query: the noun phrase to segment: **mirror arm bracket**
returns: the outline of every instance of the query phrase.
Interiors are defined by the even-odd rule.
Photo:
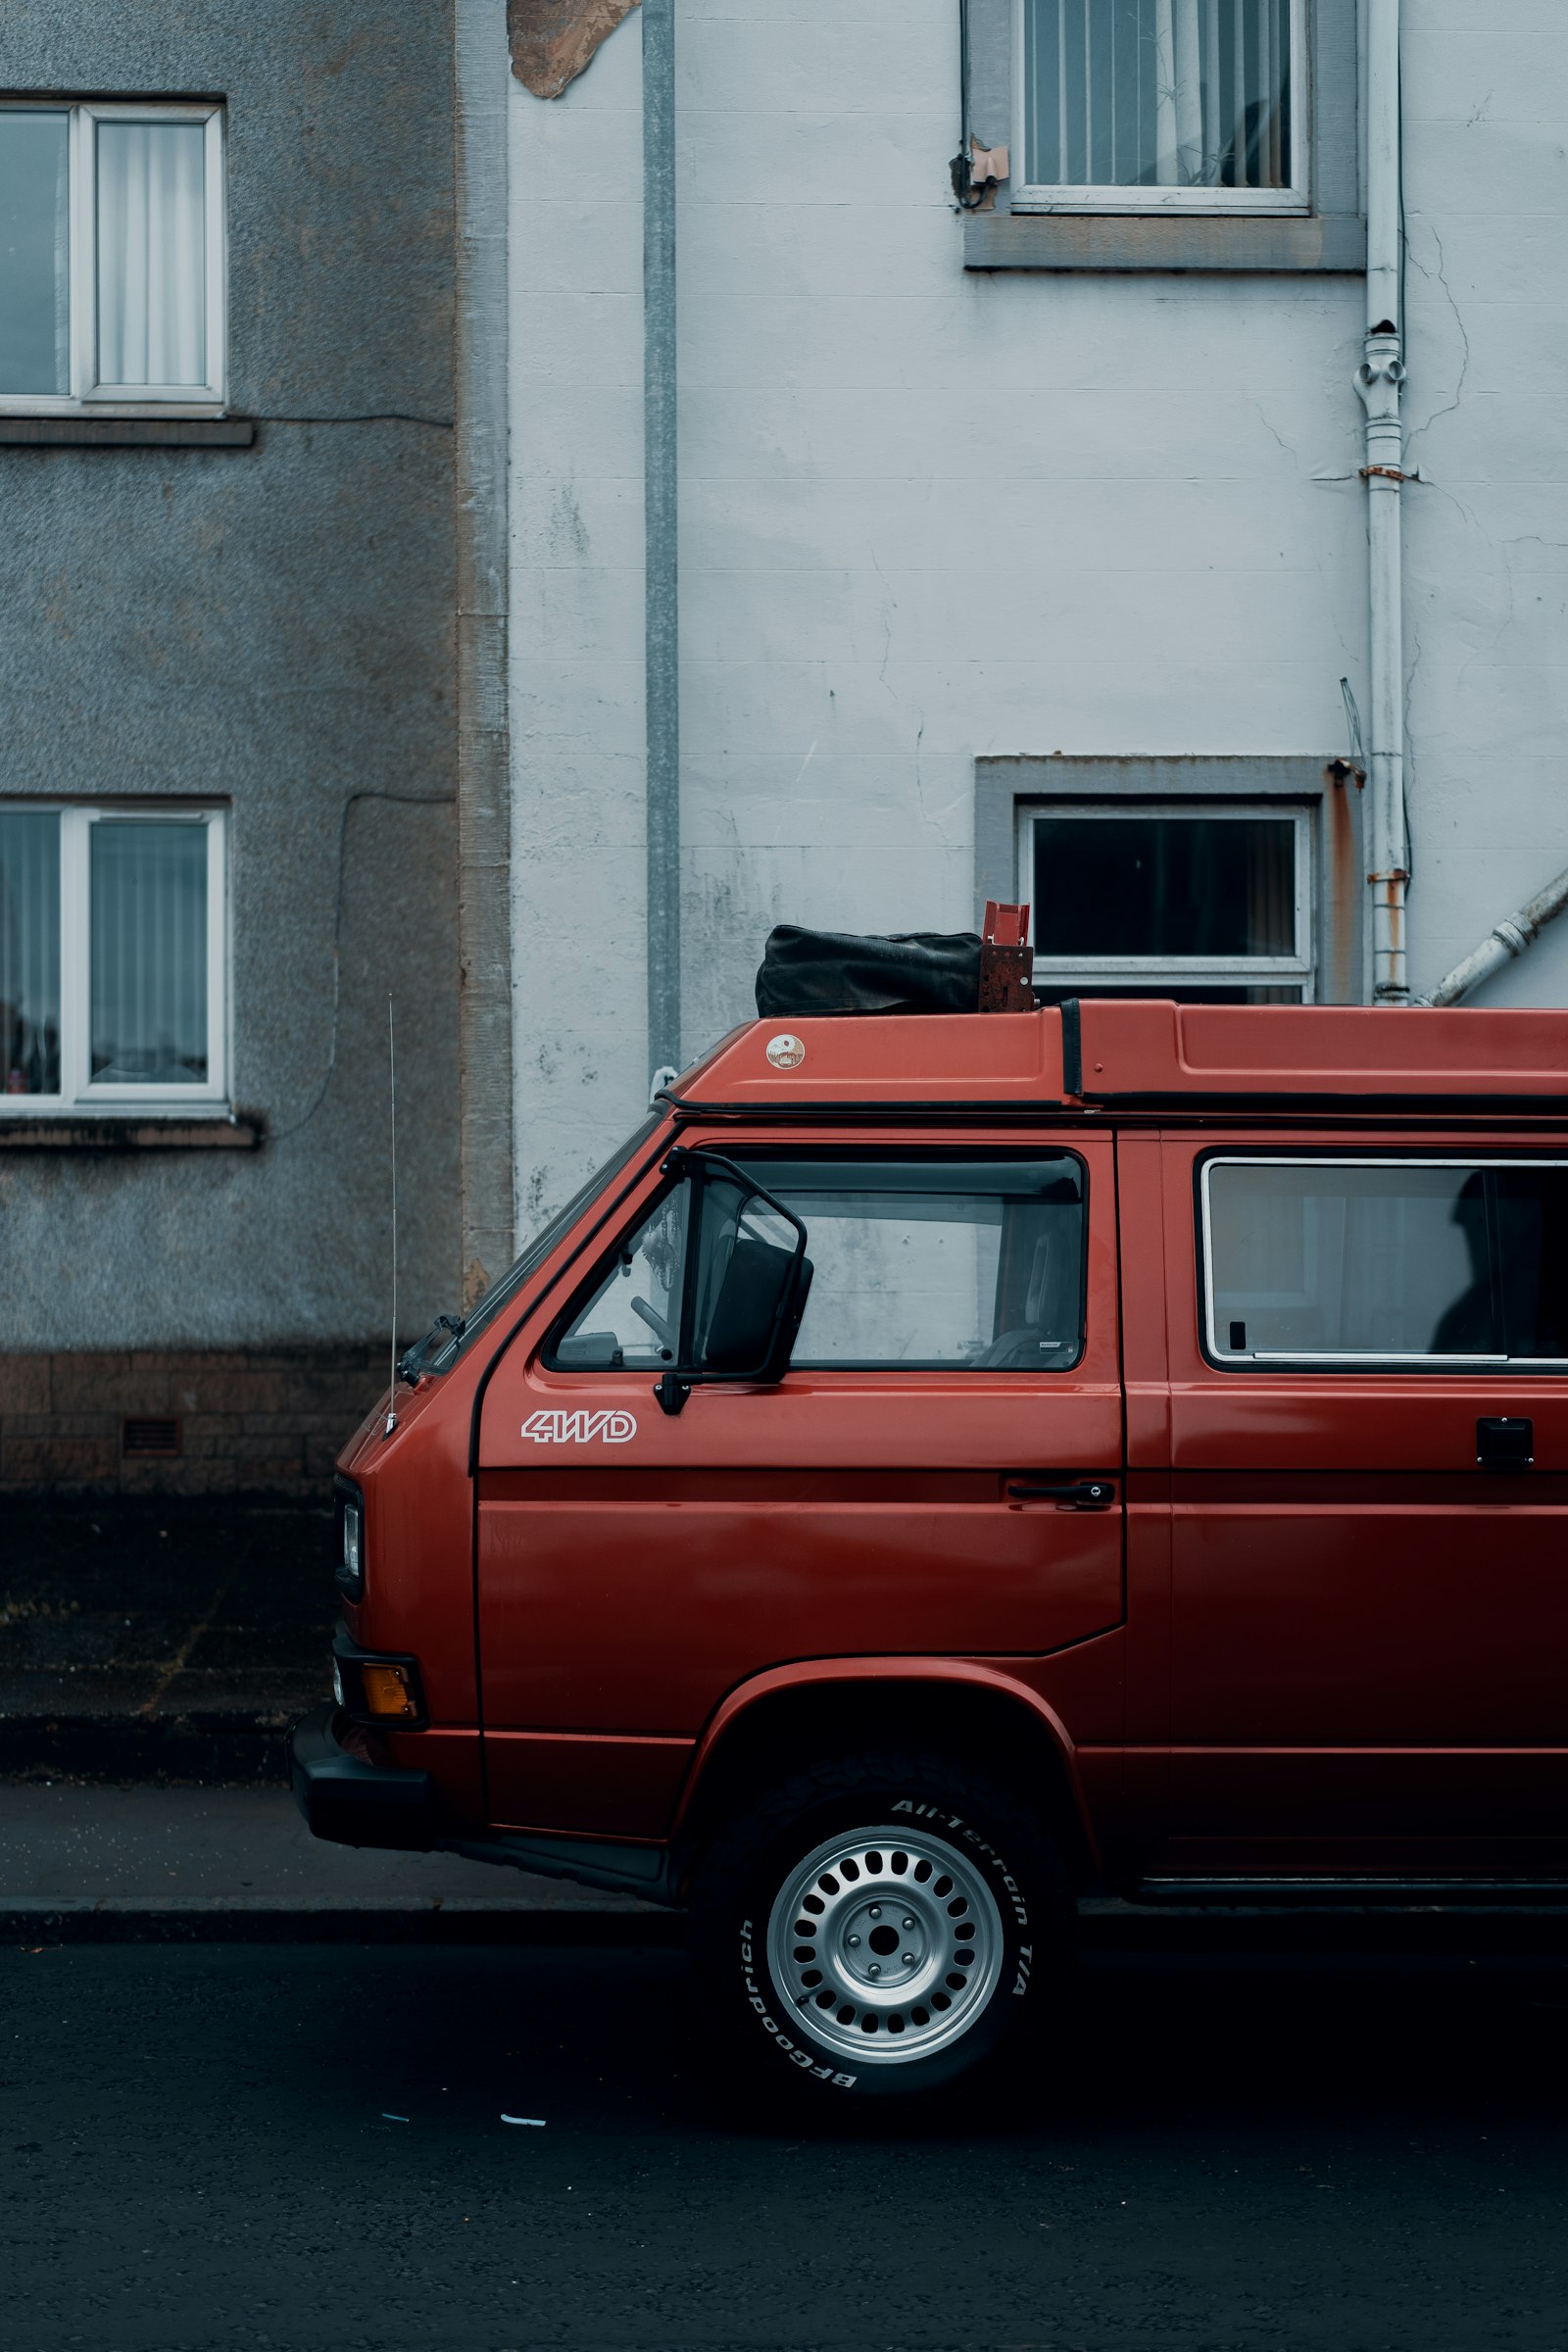
[[[663,1373],[654,1385],[653,1392],[662,1412],[668,1416],[676,1416],[681,1412],[690,1396],[693,1384],[690,1379],[672,1370]]]

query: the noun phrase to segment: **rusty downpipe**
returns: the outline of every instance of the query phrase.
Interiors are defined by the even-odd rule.
[[[1373,1004],[1396,1005],[1409,1004],[1406,923],[1409,855],[1405,809],[1402,624],[1402,488],[1404,484],[1401,393],[1405,376],[1401,325],[1399,0],[1367,0],[1366,202],[1368,239],[1364,350],[1354,380],[1365,411],[1365,463],[1368,572],[1370,721],[1368,834]]]

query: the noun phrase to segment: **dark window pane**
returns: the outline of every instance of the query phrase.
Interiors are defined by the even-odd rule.
[[[1540,1166],[1494,1170],[1498,1254],[1507,1353],[1522,1357],[1568,1358],[1568,1166]]]
[[[201,822],[99,820],[91,827],[91,1076],[103,1082],[167,1085],[204,1082],[208,1076],[207,906],[208,827]]]
[[[66,113],[0,108],[0,395],[63,395],[69,393],[68,120]]]
[[[1470,1167],[1412,1162],[1406,1165],[1216,1164],[1209,1173],[1211,1323],[1221,1353],[1288,1355],[1363,1354],[1373,1358],[1500,1354],[1501,1348],[1491,1280],[1485,1171]]]
[[[60,1091],[60,887],[59,817],[55,812],[0,810],[0,1053],[4,1057],[3,1087],[9,1096],[54,1094]]]
[[[1196,957],[1295,954],[1295,825],[1290,819],[1150,815],[1039,818],[1034,827],[1035,954],[1047,963],[1056,956]]]

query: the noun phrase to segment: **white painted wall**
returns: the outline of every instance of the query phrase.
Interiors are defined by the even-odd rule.
[[[1412,982],[1424,988],[1568,861],[1568,11],[1559,0],[1405,0],[1404,73],[1408,452],[1424,482],[1406,493],[1406,647],[1410,750]],[[1488,1003],[1568,1004],[1568,921],[1485,991]]]
[[[511,605],[515,1145],[518,1238],[531,1232],[640,1117],[646,1094],[644,977],[643,415],[640,25],[635,14],[560,100],[544,103],[511,82],[511,525],[514,553]]]
[[[958,127],[956,0],[678,0],[685,1047],[691,1054],[751,1010],[751,976],[776,919],[862,929],[971,927],[973,759],[987,753],[1340,753],[1343,673],[1367,705],[1359,363],[1363,289],[1355,278],[965,274],[946,170]],[[1406,0],[1409,415],[1427,486],[1407,492],[1414,982],[1419,989],[1568,858],[1568,815],[1558,790],[1568,418],[1563,393],[1568,15],[1557,0]],[[560,102],[513,90],[514,633],[519,1210],[530,1225],[639,1114],[644,1067],[639,21],[634,14]],[[1568,924],[1495,989],[1525,1001],[1564,1001]]]

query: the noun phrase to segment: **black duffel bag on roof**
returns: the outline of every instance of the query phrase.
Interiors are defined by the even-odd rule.
[[[982,940],[975,934],[911,934],[858,937],[780,924],[768,935],[755,986],[759,1016],[765,1018],[830,1014],[974,1013],[979,1005]]]

